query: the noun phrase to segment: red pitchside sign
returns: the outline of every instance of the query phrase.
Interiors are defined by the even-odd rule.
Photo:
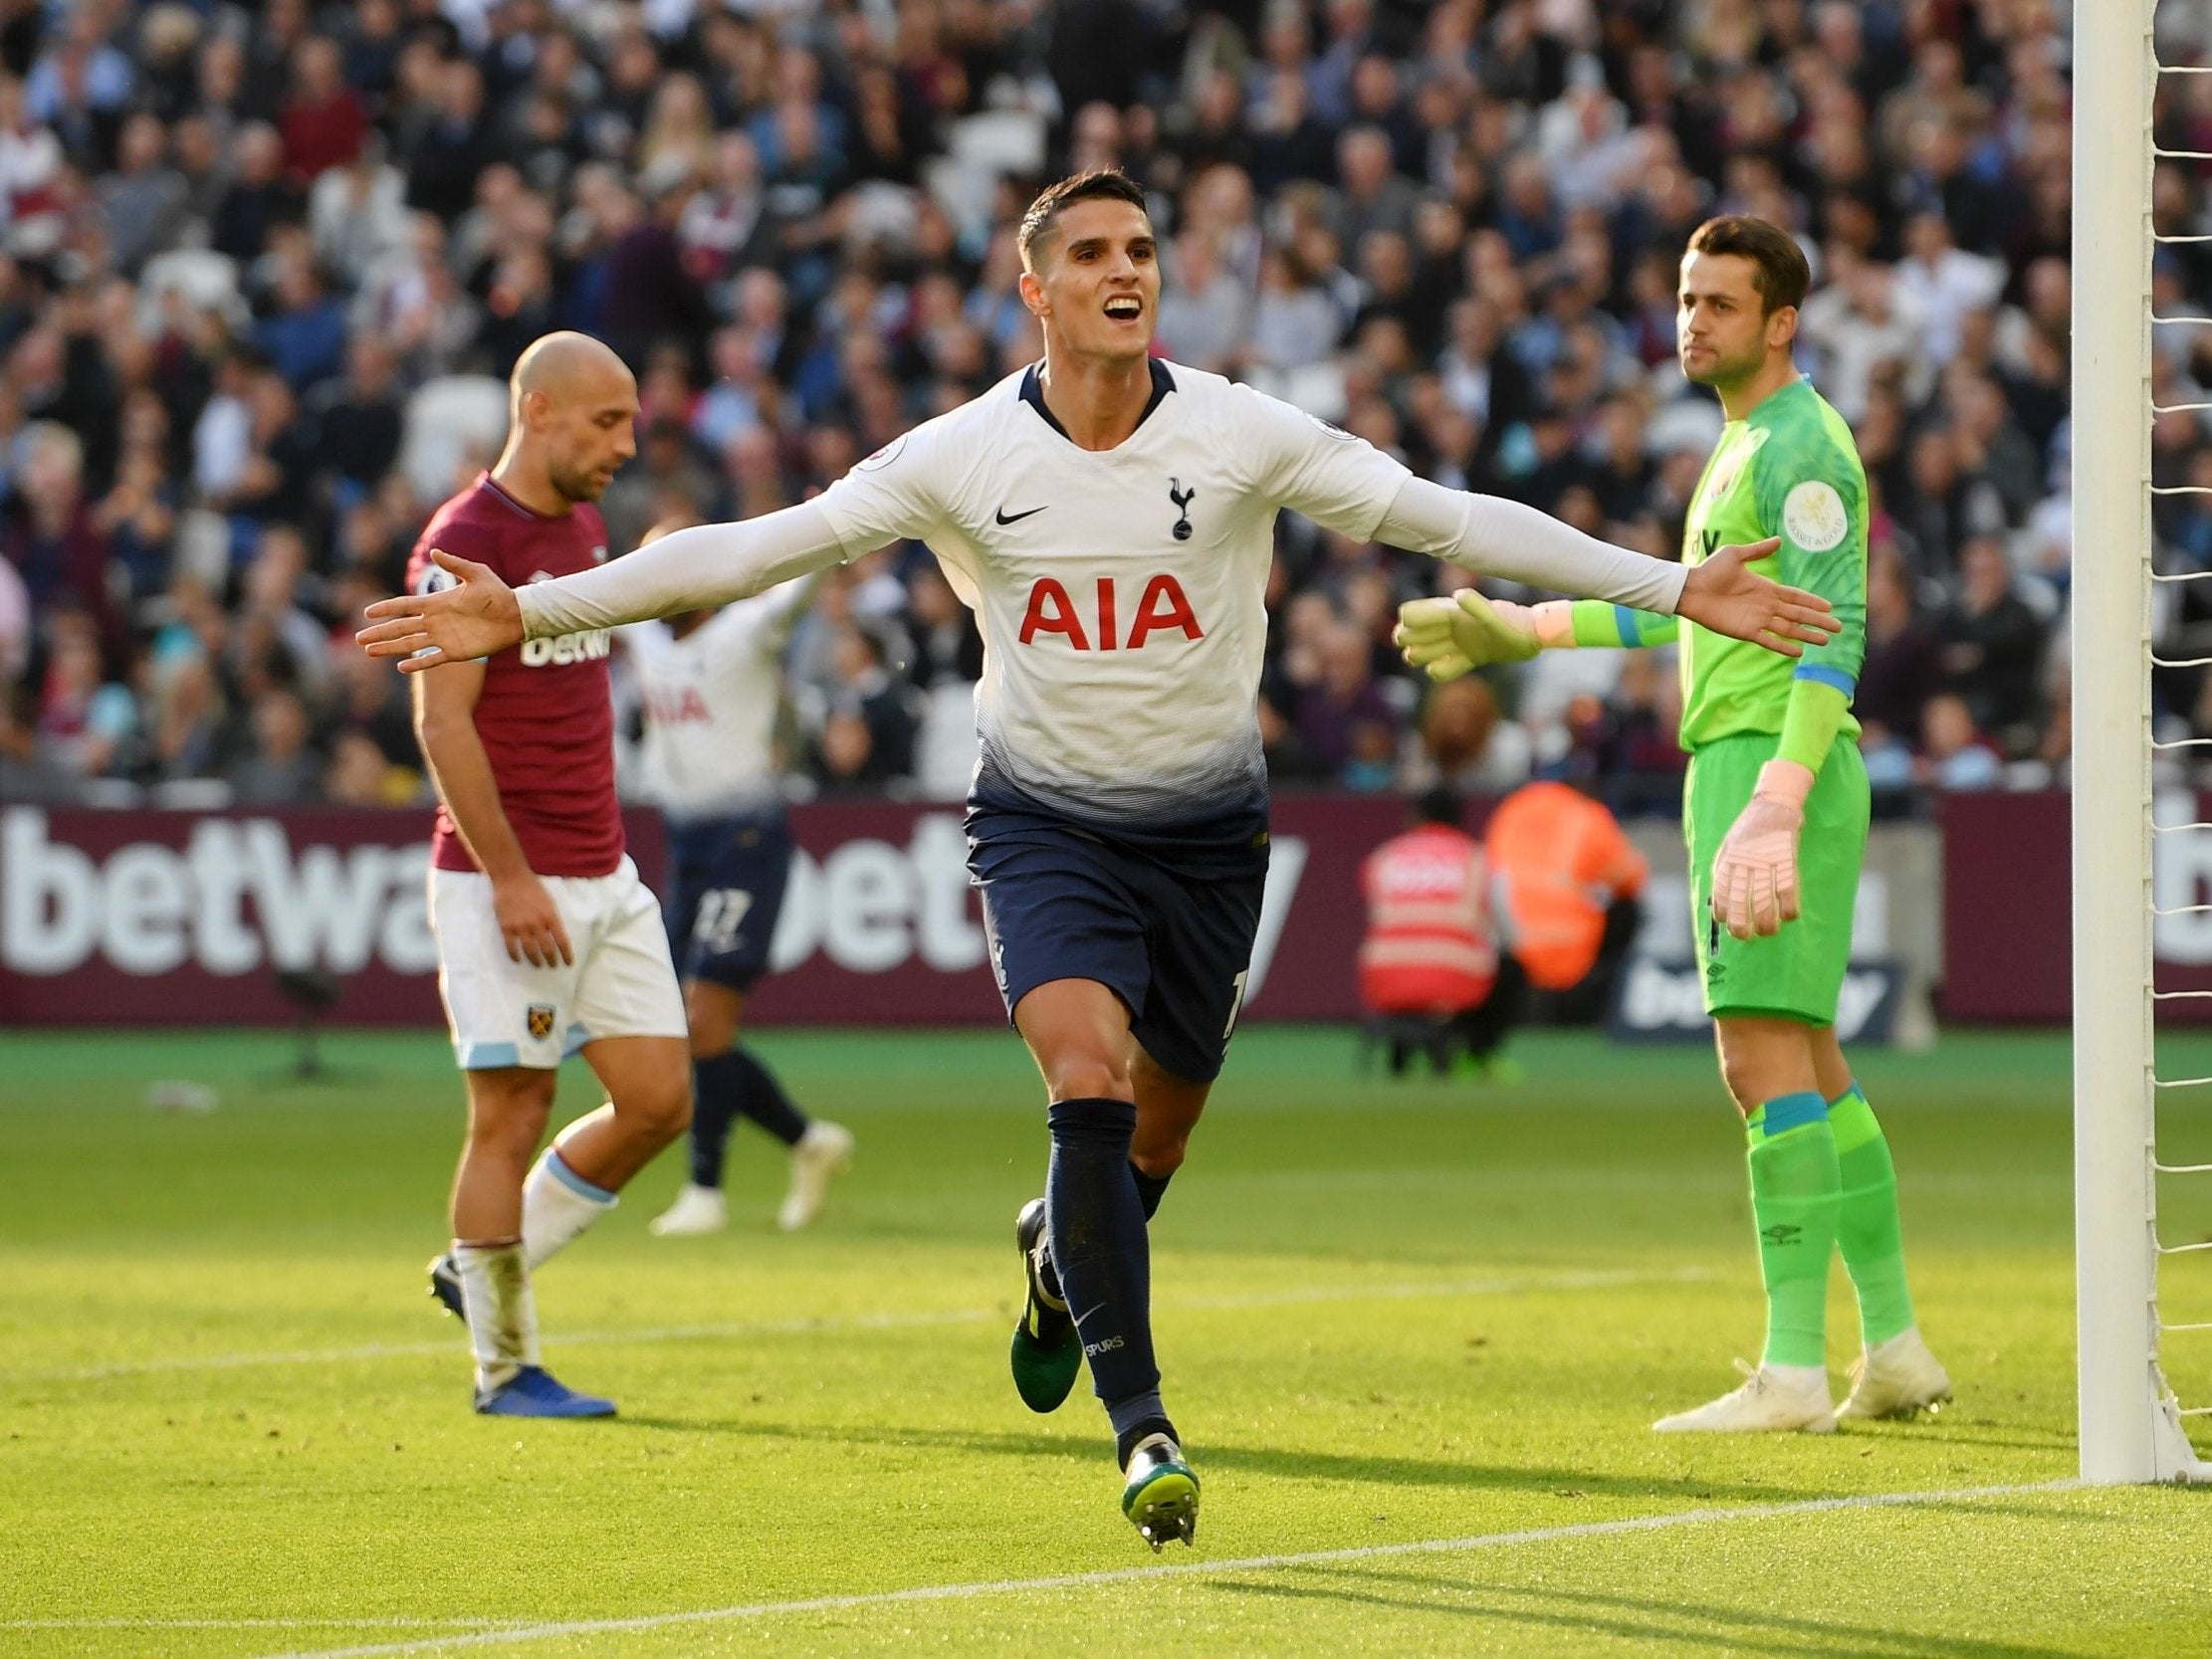
[[[0,1024],[272,1024],[294,1017],[274,977],[281,970],[328,970],[345,982],[332,1021],[376,1025],[437,1025],[436,960],[425,908],[428,815],[415,811],[107,812],[0,806]],[[991,975],[957,807],[854,803],[797,807],[792,816],[800,851],[773,946],[774,970],[752,1004],[758,1019],[780,1024],[997,1023],[1003,1016]],[[1313,797],[1277,801],[1268,892],[1246,999],[1251,1018],[1344,1019],[1356,1014],[1355,955],[1364,921],[1356,884],[1361,859],[1402,825],[1401,808],[1391,799]],[[665,855],[658,819],[645,812],[626,815],[631,852],[648,884],[658,888]]]

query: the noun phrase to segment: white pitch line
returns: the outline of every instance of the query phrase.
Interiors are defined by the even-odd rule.
[[[392,1616],[388,1617],[314,1617],[93,1618],[24,1618],[0,1620],[0,1631],[128,1631],[377,1629],[405,1628],[491,1630],[529,1627],[532,1621],[522,1618]]]
[[[1385,1301],[1493,1296],[1531,1291],[1612,1288],[1642,1284],[1702,1282],[1711,1276],[1701,1270],[1684,1269],[1661,1273],[1568,1272],[1424,1284],[1324,1287],[1246,1295],[1162,1300],[1163,1311],[1241,1311],[1334,1302]],[[557,1336],[555,1347],[654,1344],[667,1342],[904,1330],[984,1323],[1010,1317],[1002,1309],[966,1309],[906,1314],[859,1315],[840,1319],[817,1318],[626,1330],[581,1331]],[[371,1345],[319,1350],[282,1350],[158,1358],[150,1360],[0,1374],[0,1387],[47,1382],[96,1380],[150,1374],[332,1363],[453,1353],[457,1345],[450,1341]]]
[[[1134,1581],[1275,1570],[1418,1555],[1453,1554],[1666,1530],[1693,1525],[1786,1519],[1839,1511],[1958,1503],[2079,1488],[2076,1480],[1961,1489],[1857,1495],[1780,1504],[1692,1510],[1660,1515],[1464,1537],[1204,1561],[1175,1562],[1058,1575],[924,1586],[894,1590],[754,1603],[685,1612],[550,1622],[452,1636],[332,1649],[297,1650],[265,1659],[384,1659],[389,1656],[542,1641],[564,1637],[625,1633],[891,1605],[964,1600],[1002,1594],[1083,1589]]]

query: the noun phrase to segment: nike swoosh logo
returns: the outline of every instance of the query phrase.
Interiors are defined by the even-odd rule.
[[[1008,516],[1001,508],[995,516],[997,524],[1002,526],[1013,523],[1046,510],[1046,507],[1041,507]]]

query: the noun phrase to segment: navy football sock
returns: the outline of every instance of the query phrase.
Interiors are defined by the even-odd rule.
[[[1145,1218],[1148,1222],[1156,1215],[1174,1173],[1153,1177],[1131,1162],[1131,1173],[1137,1187]]]
[[[691,1182],[699,1187],[721,1188],[727,1144],[733,1125],[739,1114],[743,1091],[743,1069],[737,1050],[694,1061],[695,1099],[689,1139]]]
[[[1137,1113],[1132,1103],[1100,1098],[1056,1102],[1048,1108],[1051,1153],[1046,1186],[1047,1224],[1053,1258],[1091,1369],[1095,1391],[1108,1408],[1118,1435],[1137,1420],[1163,1416],[1149,1321],[1149,1249],[1143,1205],[1128,1157]]]
[[[788,1146],[797,1143],[809,1126],[809,1120],[791,1102],[773,1073],[747,1047],[739,1046],[728,1056],[742,1067],[743,1084],[738,1099],[741,1113]]]

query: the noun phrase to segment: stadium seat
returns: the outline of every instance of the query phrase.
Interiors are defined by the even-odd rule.
[[[178,248],[153,256],[144,267],[139,286],[137,325],[144,334],[159,335],[163,299],[171,292],[179,293],[195,311],[221,311],[234,324],[243,324],[249,316],[239,290],[237,265],[229,256],[205,248]]]
[[[490,376],[456,375],[429,380],[407,400],[399,466],[419,502],[430,505],[454,491],[462,459],[473,451],[482,453],[487,465],[504,441],[508,423],[508,393],[504,382]]]

